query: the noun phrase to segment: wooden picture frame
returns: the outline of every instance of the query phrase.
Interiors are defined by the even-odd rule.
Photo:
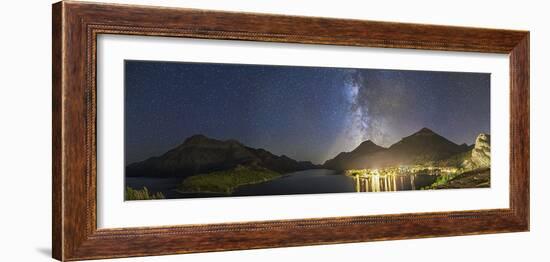
[[[53,116],[52,120],[53,134],[53,231],[52,235],[53,257],[62,261],[230,250],[356,242],[524,231],[529,231],[529,31],[520,31],[321,18],[210,11],[187,9],[105,4],[64,1],[53,5],[52,46],[53,77],[52,84]],[[209,224],[137,228],[98,229],[96,213],[96,43],[98,34],[111,34],[180,37],[353,46],[494,53],[509,54],[510,61],[510,208],[504,209],[324,218],[238,223]]]

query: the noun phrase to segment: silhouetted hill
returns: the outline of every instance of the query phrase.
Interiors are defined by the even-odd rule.
[[[325,168],[337,170],[352,169],[359,168],[363,167],[366,160],[368,163],[368,155],[385,150],[387,149],[377,145],[371,141],[368,140],[363,142],[356,148],[350,152],[343,152],[339,154],[334,158],[326,161],[323,165]]]
[[[467,150],[467,145],[466,147],[458,145],[452,142],[440,135],[427,128],[422,128],[421,130],[405,138],[393,145],[389,147],[386,154],[392,158],[388,160],[392,164],[396,163],[399,164],[408,164],[421,163],[445,159],[460,152]]]
[[[233,168],[239,165],[246,165],[262,167],[281,173],[293,172],[308,169],[319,168],[310,162],[299,162],[286,156],[277,156],[263,149],[256,149],[242,145],[241,143],[235,140],[231,140],[223,141],[210,138],[203,135],[195,135],[188,138],[180,145],[157,157],[153,157],[143,161],[131,164],[126,167],[126,176],[147,176],[151,177],[166,176],[175,176],[186,177],[196,174],[224,170]]]
[[[339,170],[349,169],[376,168],[399,165],[428,163],[445,159],[462,152],[468,151],[470,148],[466,144],[458,145],[427,128],[423,128],[415,133],[402,139],[388,148],[384,148],[377,146],[369,146],[370,150],[360,151],[361,145],[353,151],[349,153],[341,153],[334,158],[325,162],[324,167]],[[363,143],[371,143],[374,145],[370,140]]]

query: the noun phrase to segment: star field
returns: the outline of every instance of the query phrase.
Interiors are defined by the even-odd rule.
[[[286,155],[297,160],[308,160],[319,164],[343,151],[350,151],[363,141],[369,139],[382,146],[388,146],[426,126],[456,143],[472,144],[478,133],[490,131],[490,74],[389,70],[277,66],[139,61],[127,60],[125,64],[125,156],[127,164],[159,155],[180,144],[189,136],[199,134],[218,139],[235,139],[248,146],[265,149],[277,155]]]

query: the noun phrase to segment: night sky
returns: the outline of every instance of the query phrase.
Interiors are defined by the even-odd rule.
[[[255,65],[137,61],[127,60],[125,64],[125,158],[127,164],[157,156],[180,144],[189,136],[199,134],[222,140],[235,139],[248,146],[265,149],[277,155],[284,154],[296,160],[307,160],[320,164],[342,151],[351,151],[363,141],[369,139],[382,146],[388,146],[417,131],[423,127],[427,127],[456,143],[472,144],[480,132],[490,133],[490,74],[419,71]]]

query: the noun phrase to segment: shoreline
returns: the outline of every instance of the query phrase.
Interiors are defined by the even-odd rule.
[[[336,170],[320,168],[319,168],[317,169],[310,169],[297,171],[283,174],[281,174],[277,177],[270,179],[260,181],[256,181],[249,183],[241,184],[233,188],[232,188],[230,192],[224,191],[187,191],[181,190],[176,188],[174,191],[179,193],[182,194],[222,194],[227,196],[231,195],[234,191],[240,187],[248,185],[262,184],[263,183],[270,182],[291,176],[300,175],[300,172],[302,172],[310,170],[327,170],[335,173],[339,172]]]

